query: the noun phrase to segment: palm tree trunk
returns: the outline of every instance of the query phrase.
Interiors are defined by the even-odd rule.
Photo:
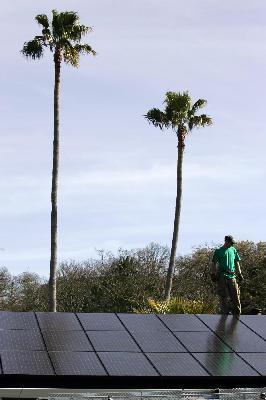
[[[59,156],[59,99],[60,77],[61,56],[59,50],[56,50],[54,55],[55,71],[54,94],[54,129],[53,152],[52,186],[51,193],[51,203],[52,207],[51,214],[51,249],[50,268],[49,291],[49,311],[56,312],[57,303],[56,302],[56,283],[57,261],[57,202],[58,180]]]
[[[182,192],[182,170],[184,149],[185,147],[184,141],[185,137],[182,129],[178,129],[178,149],[177,172],[177,190],[175,212],[174,226],[173,233],[171,251],[169,265],[167,273],[166,283],[165,290],[165,300],[169,301],[172,287],[172,283],[175,265],[176,252],[178,239],[179,228],[181,208]]]

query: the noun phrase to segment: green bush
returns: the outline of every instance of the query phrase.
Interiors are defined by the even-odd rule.
[[[214,313],[216,308],[216,304],[205,303],[200,300],[191,300],[179,297],[175,297],[167,301],[156,301],[153,299],[148,299],[148,303],[146,308],[139,312],[151,313],[164,314],[210,314]]]

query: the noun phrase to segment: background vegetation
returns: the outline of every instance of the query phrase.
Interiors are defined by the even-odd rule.
[[[132,312],[136,311],[171,312],[218,312],[218,304],[215,290],[215,285],[210,278],[210,264],[214,246],[202,246],[194,249],[191,254],[177,258],[173,283],[172,298],[176,298],[167,309],[164,302],[164,286],[169,260],[169,248],[153,243],[143,249],[121,250],[115,255],[103,251],[99,252],[99,258],[87,260],[83,262],[69,261],[61,263],[58,273],[58,311],[73,312]],[[25,272],[17,276],[12,276],[4,265],[0,270],[0,310],[23,311],[48,311],[48,280],[34,273]],[[248,241],[237,242],[236,246],[242,258],[241,262],[244,280],[241,286],[241,300],[244,313],[250,313],[253,308],[260,308],[266,314],[266,259],[261,243],[255,243]]]

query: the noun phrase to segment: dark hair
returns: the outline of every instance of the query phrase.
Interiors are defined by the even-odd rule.
[[[226,235],[225,237],[225,241],[231,243],[232,246],[235,242],[232,235]]]

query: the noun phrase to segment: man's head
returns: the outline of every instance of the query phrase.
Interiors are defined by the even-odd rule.
[[[226,235],[224,239],[225,243],[224,245],[227,247],[233,246],[234,244],[235,243],[232,235]]]

